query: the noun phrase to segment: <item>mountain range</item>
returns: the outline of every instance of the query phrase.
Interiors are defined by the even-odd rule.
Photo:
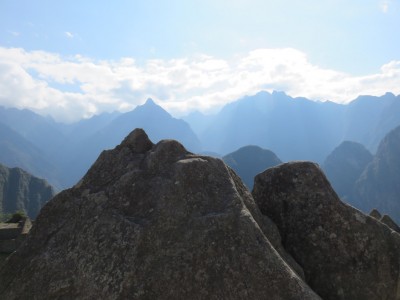
[[[233,152],[242,147],[253,145],[272,151],[283,161],[298,160],[309,160],[321,163],[340,143],[347,140],[357,142],[365,146],[370,153],[375,153],[379,142],[388,132],[400,124],[400,97],[389,93],[379,97],[361,96],[346,105],[329,102],[317,102],[302,98],[293,98],[282,92],[271,93],[263,91],[253,96],[247,96],[224,106],[218,114],[210,115],[195,112],[181,119],[176,119],[150,99],[145,103],[126,113],[106,113],[71,124],[61,124],[48,117],[44,117],[27,110],[20,110],[13,108],[0,108],[0,143],[3,149],[0,154],[0,162],[9,167],[20,167],[37,176],[45,179],[57,189],[60,190],[73,185],[84,175],[101,151],[112,148],[128,133],[135,128],[144,128],[155,142],[164,139],[175,139],[180,141],[192,152],[211,153],[215,156],[223,156]]]
[[[263,91],[253,96],[248,96],[226,105],[220,112],[211,118],[200,114],[192,114],[184,118],[188,123],[192,124],[202,144],[203,149],[223,154],[232,152],[245,145],[256,145],[274,152],[284,161],[299,160],[309,160],[322,163],[328,154],[342,142],[348,140],[364,144],[370,152],[375,153],[378,144],[388,131],[400,124],[400,97],[389,93],[380,97],[368,96],[361,96],[347,104],[339,104],[328,101],[324,102],[312,101],[305,98],[293,98],[282,92],[276,92],[270,93]],[[198,126],[202,118],[203,126]]]
[[[354,206],[366,212],[376,209],[380,212],[391,216],[395,221],[400,222],[400,131],[400,125],[387,134],[380,143],[376,155],[371,155],[362,145],[352,142],[345,142],[340,145],[328,156],[323,165],[323,169],[339,196],[344,200]]]
[[[0,162],[10,167],[20,167],[35,175],[47,179],[56,189],[60,190],[75,184],[85,173],[97,157],[103,150],[113,148],[126,135],[134,128],[139,127],[146,129],[153,140],[158,141],[162,139],[178,139],[189,149],[198,153],[201,149],[200,142],[190,127],[185,121],[174,118],[149,98],[144,105],[139,106],[127,113],[106,113],[71,124],[62,124],[36,114],[28,110],[20,110],[12,108],[0,108],[0,143],[3,147],[0,153]]]

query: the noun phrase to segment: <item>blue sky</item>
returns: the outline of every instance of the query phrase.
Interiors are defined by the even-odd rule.
[[[177,116],[195,109],[211,111],[246,94],[252,94],[263,88],[282,90],[294,96],[305,96],[313,99],[346,102],[361,94],[383,94],[385,90],[400,94],[400,0],[293,0],[271,1],[253,0],[149,1],[57,1],[1,0],[0,5],[0,77],[1,81],[0,105],[26,107],[67,121],[114,109],[126,110],[144,102],[148,95]]]

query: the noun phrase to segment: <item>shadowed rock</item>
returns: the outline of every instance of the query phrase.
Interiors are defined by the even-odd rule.
[[[176,141],[165,140],[153,145],[142,130],[134,130],[115,150],[104,151],[82,180],[74,187],[59,194],[43,208],[25,244],[12,255],[0,271],[0,299],[278,299],[320,299],[293,270],[290,265],[301,275],[301,270],[280,245],[280,236],[274,224],[260,213],[251,195],[237,176],[221,160],[192,154]]]
[[[389,214],[396,222],[400,222],[400,164],[400,125],[385,136],[380,143],[376,154],[371,162],[367,166],[362,174],[355,184],[354,189],[354,193],[351,201],[359,208],[365,211],[369,211],[373,208],[377,208],[383,214]]]
[[[383,217],[382,216],[379,211],[375,208],[374,209],[373,208],[369,214],[370,216],[375,218],[375,219],[379,220]]]
[[[373,300],[390,299],[400,299],[399,282],[400,236],[375,219],[364,214],[352,207],[340,201],[324,175],[316,164],[305,162],[295,162],[283,164],[267,170],[256,177],[253,196],[260,208],[261,212],[271,218],[277,225],[281,234],[284,247],[303,268],[307,284],[324,299],[346,300],[363,299]]]
[[[392,219],[389,215],[385,215],[379,220],[393,230],[397,232],[400,232],[400,228],[399,227]]]

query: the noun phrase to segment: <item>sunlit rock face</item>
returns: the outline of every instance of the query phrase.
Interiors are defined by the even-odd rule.
[[[284,164],[271,168],[256,176],[253,192],[253,196],[262,213],[272,219],[279,229],[284,247],[303,268],[306,281],[312,289],[324,299],[344,299],[348,300],[359,299],[377,300],[382,299],[399,299],[400,295],[399,287],[400,241],[400,235],[373,217],[365,215],[354,208],[340,201],[321,170],[316,164],[308,162],[294,162]]]
[[[172,140],[164,140],[154,145],[143,130],[136,129],[115,149],[103,152],[81,181],[71,189],[63,191],[43,208],[25,244],[12,255],[0,271],[0,299],[7,299],[300,299],[321,299],[302,281],[302,270],[281,246],[279,232],[270,219],[260,213],[251,195],[236,175],[221,160],[189,153],[181,144]]]

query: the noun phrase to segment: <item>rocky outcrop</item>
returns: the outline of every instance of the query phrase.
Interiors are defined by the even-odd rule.
[[[369,211],[373,208],[377,208],[382,214],[389,214],[398,224],[400,221],[400,157],[400,126],[386,135],[379,145],[378,150],[372,161],[367,166],[355,185],[355,190],[352,201],[359,208],[365,211]]]
[[[305,162],[294,162],[284,164],[267,170],[256,177],[253,196],[259,206],[262,213],[273,220],[279,229],[284,247],[304,269],[306,281],[314,291],[324,299],[346,300],[363,299],[373,300],[390,299],[400,299],[399,280],[400,252],[400,236],[386,226],[375,219],[340,201],[324,175],[316,164]]]
[[[374,219],[380,220],[382,217],[381,213],[375,208],[374,209],[373,208],[369,214],[370,216],[376,218]]]
[[[396,224],[398,223],[394,222],[392,218],[389,215],[385,215],[379,220],[393,230],[399,233],[400,233],[400,227]]]
[[[277,165],[283,162],[271,151],[254,145],[250,145],[241,148],[231,153],[226,155],[222,158],[224,162],[232,168],[240,177],[249,189],[253,188],[254,181],[254,177],[258,174],[266,169]]]
[[[0,213],[7,214],[11,214],[17,211],[24,211],[30,218],[35,219],[43,205],[51,199],[55,194],[53,187],[48,184],[45,180],[36,177],[19,168],[9,168],[0,164]]]
[[[321,299],[301,280],[301,269],[281,247],[279,233],[273,223],[260,213],[251,195],[236,175],[220,159],[190,154],[178,141],[164,140],[154,145],[148,139],[143,130],[136,129],[115,149],[103,152],[82,180],[71,189],[63,191],[43,208],[25,243],[7,261],[0,271],[0,299],[7,299],[278,299]]]
[[[22,217],[16,218],[17,215],[14,215],[12,219],[5,223],[0,223],[0,255],[9,254],[15,251],[22,243],[26,238],[32,226],[31,220],[27,217]]]
[[[374,218],[378,220],[382,223],[386,225],[393,230],[400,233],[400,228],[393,220],[389,215],[386,215],[382,216],[380,212],[376,209],[374,208],[370,213],[369,215]]]

